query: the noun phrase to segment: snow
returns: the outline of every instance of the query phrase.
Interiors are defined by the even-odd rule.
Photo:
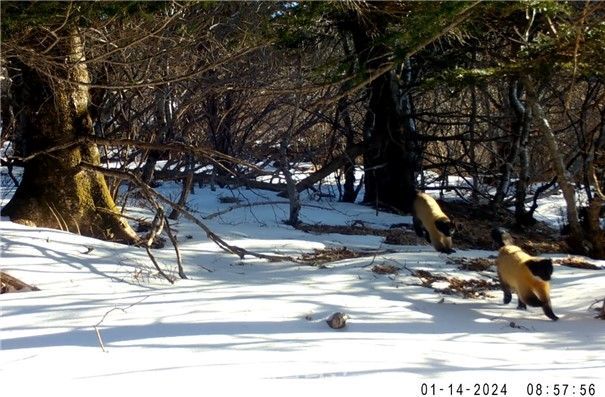
[[[189,205],[208,226],[230,243],[254,251],[297,256],[321,248],[345,246],[351,250],[376,251],[374,255],[327,263],[325,268],[287,262],[272,263],[252,258],[241,259],[223,252],[193,224],[182,220],[175,224],[188,280],[179,280],[173,285],[158,277],[144,250],[91,239],[66,232],[23,226],[1,219],[1,269],[41,290],[0,295],[0,388],[5,396],[43,392],[65,396],[126,394],[126,390],[149,396],[185,391],[189,394],[231,395],[237,392],[271,395],[343,392],[349,395],[364,395],[386,385],[388,395],[419,395],[422,383],[454,384],[507,383],[509,396],[524,395],[526,382],[596,383],[598,395],[605,395],[605,322],[595,319],[590,304],[605,296],[605,272],[556,266],[552,282],[553,309],[562,319],[552,323],[539,309],[515,310],[515,304],[503,305],[501,291],[491,291],[487,298],[471,299],[434,292],[441,282],[425,288],[410,271],[423,269],[439,275],[490,280],[496,275],[493,269],[482,273],[462,271],[428,245],[396,246],[386,245],[383,237],[304,233],[282,223],[288,213],[287,204],[254,205],[211,216],[234,205],[220,203],[218,197],[236,196],[245,204],[285,201],[271,192],[204,188],[190,196]],[[303,222],[347,225],[359,219],[369,226],[385,229],[396,223],[411,223],[410,217],[382,213],[361,205],[312,200],[303,194]],[[153,251],[165,270],[176,276],[174,250],[170,245]],[[324,321],[337,310],[350,315],[346,329],[331,330]],[[372,273],[373,264],[392,264],[402,269],[395,276]],[[450,257],[489,257],[495,251],[459,250]],[[179,187],[169,182],[160,188],[163,193],[177,198]],[[139,217],[150,212],[132,203],[128,214]],[[4,205],[11,194],[0,194]],[[592,262],[605,268],[605,260]]]

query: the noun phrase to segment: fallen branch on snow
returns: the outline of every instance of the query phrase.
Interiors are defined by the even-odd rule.
[[[133,173],[127,170],[115,170],[109,169],[89,163],[81,162],[80,167],[98,172],[107,175],[128,180],[135,184],[147,197],[153,197],[159,201],[176,209],[186,218],[193,222],[205,232],[208,238],[214,242],[222,249],[227,252],[239,256],[242,260],[246,255],[268,260],[272,262],[283,261],[302,262],[290,256],[264,254],[251,251],[245,249],[228,243],[215,233],[206,225],[188,211],[185,207],[174,202],[151,188],[143,182]]]
[[[128,306],[123,308],[117,307],[115,307],[106,312],[103,316],[100,321],[96,323],[93,327],[94,328],[101,348],[103,352],[107,352],[107,351],[103,342],[99,329],[99,327],[104,321],[109,314],[114,311],[119,310],[125,313],[127,309],[128,309],[142,302],[151,296],[149,294],[138,301],[135,302]]]

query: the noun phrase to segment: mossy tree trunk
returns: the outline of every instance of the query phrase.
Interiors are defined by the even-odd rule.
[[[22,181],[11,200],[2,210],[2,215],[10,217],[12,221],[34,226],[60,229],[92,237],[131,243],[138,242],[138,237],[131,227],[119,217],[118,211],[102,174],[79,168],[81,161],[99,165],[99,153],[95,145],[83,144],[66,149],[39,155],[25,163]],[[76,29],[72,29],[53,49],[53,54],[64,61],[61,66],[42,69],[42,65],[30,65],[26,59],[11,59],[13,99],[15,108],[20,109],[19,127],[23,136],[22,152],[25,156],[52,148],[92,133],[92,123],[88,109],[90,99],[87,86],[73,82],[89,83],[89,75],[84,59],[83,44]]]

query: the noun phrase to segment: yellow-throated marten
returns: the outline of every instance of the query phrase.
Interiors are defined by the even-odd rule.
[[[413,224],[416,234],[420,237],[425,237],[428,242],[438,251],[446,253],[452,253],[456,251],[452,249],[452,237],[454,230],[454,225],[441,209],[436,200],[429,195],[421,192],[417,192],[413,204]]]
[[[554,321],[559,318],[553,313],[550,298],[550,287],[549,283],[553,270],[552,259],[530,256],[519,247],[513,244],[512,236],[503,228],[494,228],[492,232],[492,237],[498,246],[499,254],[496,260],[497,269],[504,296],[504,303],[509,304],[512,298],[511,292],[515,292],[518,297],[518,309],[526,309],[527,305],[535,307],[542,307],[545,315]]]

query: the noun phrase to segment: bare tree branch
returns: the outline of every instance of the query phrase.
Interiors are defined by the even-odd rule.
[[[222,249],[227,252],[239,256],[242,260],[246,255],[268,260],[272,262],[283,261],[287,261],[298,262],[298,260],[290,256],[274,255],[263,254],[255,252],[249,251],[243,248],[229,244],[193,215],[184,207],[175,203],[161,194],[151,189],[148,185],[144,183],[133,173],[129,171],[120,171],[108,169],[88,163],[81,162],[80,167],[116,177],[129,180],[142,190],[151,196],[179,211],[183,216],[191,221],[201,228],[206,233],[207,237],[213,241]]]

